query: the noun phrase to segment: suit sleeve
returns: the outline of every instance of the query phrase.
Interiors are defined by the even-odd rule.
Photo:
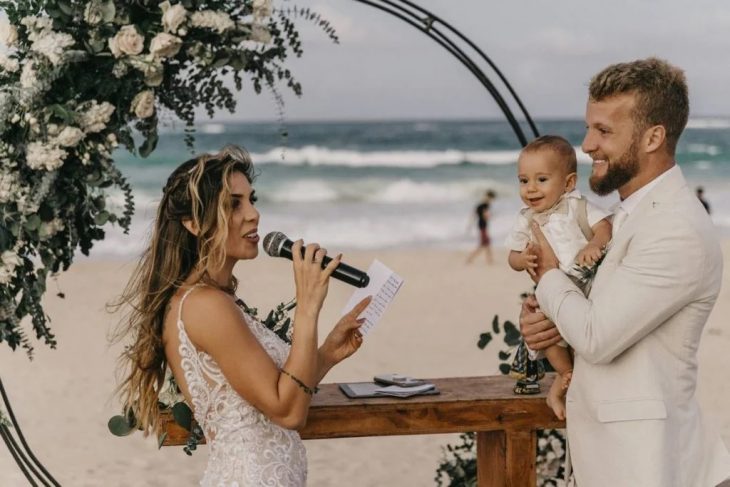
[[[588,298],[560,271],[552,270],[545,274],[537,287],[536,295],[543,313],[555,323],[562,336],[585,361],[597,364],[606,364],[644,337],[691,301],[697,292],[705,265],[705,247],[700,237],[688,222],[666,214],[654,215],[651,224],[642,226],[634,236],[622,261],[605,277],[599,293]]]

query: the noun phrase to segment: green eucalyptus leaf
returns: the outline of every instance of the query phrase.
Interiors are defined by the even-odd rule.
[[[175,404],[172,408],[173,417],[176,423],[190,432],[192,426],[193,414],[191,410],[188,405],[183,402]]]
[[[0,253],[12,248],[12,242],[11,235],[10,231],[6,228],[0,224]]]
[[[116,10],[115,5],[113,0],[108,0],[100,4],[100,10],[102,14],[103,21],[106,23],[112,23],[116,15]]]
[[[501,363],[499,366],[500,373],[504,375],[508,375],[510,371],[510,365],[505,363]]]
[[[120,415],[116,415],[111,418],[108,422],[108,428],[110,432],[116,436],[126,436],[134,431],[134,427],[129,424],[124,416]]]
[[[158,136],[155,132],[151,134],[149,134],[147,138],[139,149],[139,155],[144,158],[148,157],[155,149],[158,142]]]
[[[95,225],[102,226],[108,222],[110,215],[110,213],[106,211],[100,211],[94,218]]]
[[[492,327],[493,331],[495,334],[499,334],[499,319],[498,315],[495,315],[492,322]]]
[[[480,334],[479,340],[477,344],[478,348],[483,349],[491,342],[492,338],[492,334],[488,332]]]
[[[38,230],[42,222],[40,216],[36,214],[34,214],[29,216],[24,225],[24,228],[29,231],[33,231]]]
[[[231,59],[230,57],[226,56],[216,60],[212,65],[213,68],[219,68],[228,65]]]
[[[499,359],[503,361],[509,359],[511,355],[511,353],[503,351],[499,351],[498,355]]]
[[[521,339],[521,335],[517,327],[513,323],[509,321],[505,321],[504,325],[505,335],[504,339],[505,343],[511,346],[514,346],[518,345]]]
[[[45,9],[46,13],[52,18],[58,18],[62,16],[62,12],[61,10],[49,5]]]
[[[56,2],[59,9],[65,14],[71,16],[75,13],[74,12],[72,5],[68,2],[64,0],[59,0]]]

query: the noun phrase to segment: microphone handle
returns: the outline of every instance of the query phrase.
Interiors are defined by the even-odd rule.
[[[363,288],[369,284],[369,276],[364,272],[341,262],[335,269],[331,277],[356,287]],[[283,244],[279,253],[281,257],[284,257],[290,260],[293,260],[292,249],[292,242],[288,240]],[[328,256],[324,256],[321,266],[324,268],[333,260]],[[304,258],[305,248],[303,245],[301,251]]]

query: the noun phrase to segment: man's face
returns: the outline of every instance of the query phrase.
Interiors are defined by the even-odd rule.
[[[592,174],[589,180],[591,189],[599,195],[606,195],[624,186],[639,173],[640,165],[639,138],[636,134],[632,113],[636,102],[634,94],[621,94],[599,101],[589,100],[587,105],[586,116],[587,131],[581,149],[593,159]]]

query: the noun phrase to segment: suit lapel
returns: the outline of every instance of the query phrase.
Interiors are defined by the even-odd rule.
[[[639,228],[647,222],[646,218],[653,218],[652,212],[660,206],[676,200],[677,192],[688,185],[680,169],[669,174],[662,180],[640,201],[638,205],[627,217],[615,238],[610,242],[607,254],[596,274],[590,294],[600,288],[602,280],[612,273],[621,261],[626,253],[628,247],[628,243]]]

